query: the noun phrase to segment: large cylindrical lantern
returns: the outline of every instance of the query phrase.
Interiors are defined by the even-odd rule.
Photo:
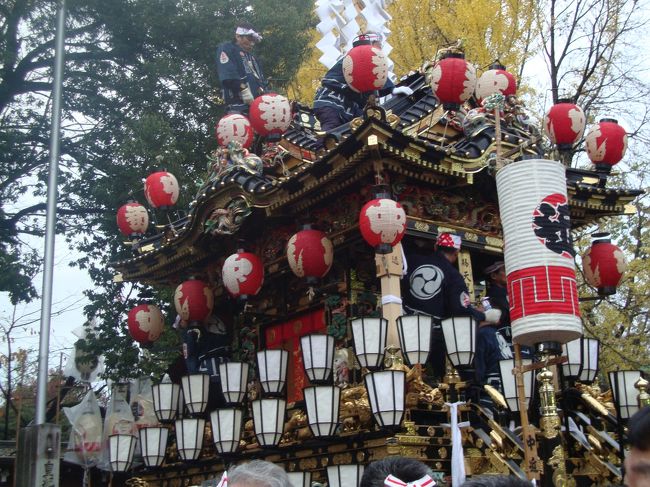
[[[390,253],[395,245],[401,241],[406,229],[406,215],[402,206],[397,202],[387,198],[379,198],[367,202],[362,208],[359,215],[359,226],[361,234],[367,243],[375,248],[377,253]]]
[[[476,98],[481,101],[491,95],[499,93],[508,96],[516,94],[517,86],[514,75],[507,71],[504,65],[496,63],[491,65],[489,70],[485,71],[477,80],[475,91]]]
[[[256,295],[261,288],[264,280],[264,267],[259,257],[253,253],[245,252],[238,252],[231,255],[225,260],[222,270],[222,279],[225,287],[232,296],[244,298],[250,295]]]
[[[232,141],[239,142],[243,148],[248,148],[251,144],[253,140],[253,128],[248,118],[241,114],[233,113],[226,115],[219,120],[216,127],[216,135],[219,145],[225,147]]]
[[[574,260],[574,253],[570,236],[571,227],[564,166],[559,162],[540,159],[528,159],[508,164],[497,173],[497,187],[504,240],[504,249],[513,342],[531,346],[541,342],[555,342],[564,343],[579,338],[582,334]]]
[[[144,235],[147,231],[149,220],[147,209],[140,203],[132,201],[123,205],[118,209],[117,216],[117,222],[120,232],[127,237],[138,237]]]
[[[299,277],[304,277],[314,280],[325,276],[329,271],[333,262],[333,244],[327,237],[324,232],[312,229],[306,229],[298,232],[289,239],[287,246],[287,258],[290,266],[295,275]]]
[[[624,128],[614,119],[601,119],[599,123],[591,127],[585,138],[585,145],[587,153],[590,159],[595,166],[596,170],[606,173],[610,172],[612,167],[619,162],[624,157],[627,147],[627,134]]]
[[[597,288],[599,295],[604,296],[615,294],[618,286],[626,269],[627,265],[624,253],[617,246],[612,244],[608,233],[597,233],[592,235],[593,240],[592,245],[583,257],[583,268],[586,281],[592,286]]]
[[[172,206],[177,202],[179,195],[179,185],[175,176],[167,171],[159,171],[148,176],[145,181],[144,187],[146,199],[152,207],[165,209]]]
[[[176,310],[184,322],[203,322],[210,314],[213,307],[213,293],[206,283],[200,280],[191,279],[182,283],[176,288],[174,296],[174,302]]]
[[[561,150],[567,150],[572,148],[574,144],[580,140],[584,132],[586,122],[586,118],[582,109],[574,103],[566,102],[559,102],[551,107],[544,120],[544,129],[546,134],[552,142]]]
[[[379,90],[385,85],[388,77],[388,61],[381,49],[370,45],[361,45],[351,49],[345,57],[342,65],[344,78],[351,89],[357,92],[364,93]]]
[[[127,321],[129,333],[133,339],[143,345],[148,345],[156,341],[162,333],[164,328],[164,318],[162,313],[157,306],[148,304],[141,304],[130,310],[127,316]]]
[[[471,97],[475,89],[476,83],[476,71],[474,66],[466,61],[463,54],[453,54],[442,59],[435,64],[431,73],[431,86],[435,95],[443,105],[445,109],[452,110],[458,110],[460,106]]]
[[[276,135],[280,135],[288,129],[292,120],[291,106],[287,98],[278,94],[269,93],[260,96],[255,99],[251,105],[249,110],[250,116],[250,121],[255,131],[262,136]]]

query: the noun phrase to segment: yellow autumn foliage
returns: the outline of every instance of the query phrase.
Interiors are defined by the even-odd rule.
[[[433,59],[438,49],[455,43],[460,40],[465,50],[466,58],[480,69],[486,69],[495,59],[499,59],[514,74],[518,73],[528,53],[531,39],[535,39],[534,24],[535,2],[531,0],[397,0],[390,5],[389,11],[392,16],[390,42],[394,48],[391,57],[395,64],[395,72],[399,76],[421,66],[424,60]]]

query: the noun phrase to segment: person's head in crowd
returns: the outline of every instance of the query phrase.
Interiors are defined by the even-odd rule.
[[[460,236],[447,233],[441,233],[438,237],[436,241],[435,248],[445,256],[451,263],[455,263],[457,261],[459,252],[461,247],[461,240]]]
[[[463,483],[460,487],[532,487],[533,485],[530,481],[521,479],[513,475],[491,475],[487,476],[483,476],[474,478]]]
[[[262,37],[253,27],[250,23],[242,21],[238,23],[235,32],[235,42],[239,47],[248,52],[252,50],[254,45],[261,41]]]
[[[227,472],[228,482],[228,487],[292,487],[285,471],[280,467],[270,462],[259,460],[253,460],[253,461],[239,465],[231,469]]]
[[[363,45],[371,45],[374,47],[381,49],[382,47],[382,35],[375,32],[367,32],[359,35],[353,40],[352,46],[355,47]]]
[[[624,484],[628,487],[650,487],[650,406],[646,406],[633,415],[629,420],[628,425],[628,440],[630,447],[630,451],[624,462]]]
[[[365,469],[359,487],[383,487],[391,484],[386,484],[387,479],[393,478],[404,483],[409,483],[419,481],[425,487],[433,487],[436,483],[431,479],[432,473],[429,467],[420,461],[413,459],[401,457],[389,457],[376,461],[370,464]]]
[[[488,278],[491,282],[499,286],[504,287],[507,285],[507,280],[504,261],[497,261],[484,269],[484,273]]]

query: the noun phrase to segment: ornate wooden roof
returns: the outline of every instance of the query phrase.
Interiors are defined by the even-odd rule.
[[[187,217],[168,226],[161,234],[146,238],[134,245],[134,257],[111,263],[118,272],[117,279],[157,284],[178,282],[176,276],[184,270],[199,266],[223,252],[237,238],[253,234],[266,223],[278,221],[292,222],[320,205],[325,205],[347,191],[352,191],[382,175],[458,195],[471,191],[488,194],[496,204],[494,177],[497,145],[494,116],[479,109],[459,115],[445,111],[432,94],[424,75],[415,74],[401,82],[415,90],[412,96],[393,97],[385,103],[367,106],[364,116],[341,127],[325,137],[323,149],[313,116],[307,108],[299,111],[292,125],[279,142],[262,147],[263,172],[240,159],[217,153],[213,172],[195,197]],[[601,218],[633,212],[632,201],[643,191],[608,187],[605,178],[592,170],[568,168],[566,172],[573,228],[592,224]],[[550,149],[537,129],[526,117],[522,106],[513,98],[500,117],[500,134],[499,155],[506,160],[522,157],[543,157]],[[462,228],[462,223],[459,229],[468,243],[497,250],[501,246],[498,236],[470,228]],[[439,222],[410,215],[408,228],[410,233],[433,233],[441,226],[454,228],[453,222]]]

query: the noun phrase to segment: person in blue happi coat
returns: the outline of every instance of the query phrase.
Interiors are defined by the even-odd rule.
[[[254,46],[262,40],[262,36],[247,22],[239,22],[236,28],[234,40],[220,44],[217,48],[216,59],[218,76],[222,86],[224,99],[230,113],[241,113],[247,115],[249,106],[255,98],[268,91],[268,83],[257,60],[252,52]]]
[[[343,72],[343,56],[336,63],[325,75],[321,81],[321,85],[316,92],[313,104],[313,111],[320,124],[321,130],[328,132],[362,115],[364,107],[367,103],[371,93],[360,93],[350,88],[345,79]],[[373,32],[369,32],[357,36],[353,42],[353,48],[362,45],[370,45],[381,50],[382,44],[382,35]],[[384,86],[379,92],[379,96],[394,94],[411,95],[414,91],[407,86],[395,87],[391,80],[388,78]]]

